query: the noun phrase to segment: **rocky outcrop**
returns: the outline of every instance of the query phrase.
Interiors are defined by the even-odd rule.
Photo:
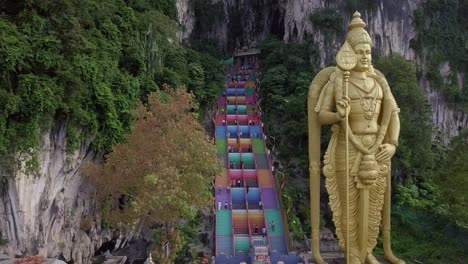
[[[282,24],[283,15],[281,5],[278,0],[260,0],[256,1],[246,0],[211,0],[212,6],[222,3],[223,14],[211,14],[216,21],[210,25],[203,25],[210,30],[206,31],[201,31],[196,26],[197,19],[195,16],[193,0],[177,0],[178,14],[179,22],[182,26],[181,41],[189,45],[192,38],[203,39],[215,39],[219,47],[227,53],[231,53],[235,49],[264,39],[272,33],[282,38],[284,33]],[[211,12],[211,9],[205,12]]]
[[[323,43],[323,32],[317,27],[313,25],[310,19],[311,14],[319,12],[326,8],[332,8],[340,11],[344,22],[350,21],[352,13],[347,9],[347,1],[343,0],[332,1],[322,0],[261,0],[257,1],[241,0],[213,0],[212,3],[223,2],[224,13],[214,27],[210,27],[211,32],[196,32],[216,38],[219,44],[226,52],[231,53],[235,49],[249,44],[254,41],[258,42],[270,35],[275,35],[282,38],[287,42],[303,42],[308,35],[312,35],[322,50],[327,49]],[[375,44],[375,48],[379,50],[384,54],[398,53],[409,59],[415,59],[415,53],[409,46],[409,41],[417,35],[413,22],[413,12],[420,6],[423,0],[397,0],[395,1],[379,1],[371,11],[360,10]],[[193,9],[193,0],[177,0],[179,22],[183,27],[181,34],[181,40],[188,40],[195,29],[196,18]],[[331,53],[335,54],[344,37],[339,35],[332,47],[336,48],[324,53]],[[321,61],[324,65],[333,61],[324,55]]]
[[[88,263],[97,247],[104,241],[109,238],[109,234],[102,233],[95,223],[96,216],[89,198],[93,188],[84,178],[80,176],[78,171],[83,161],[93,158],[93,153],[89,151],[89,142],[83,143],[79,149],[72,154],[66,154],[66,130],[64,124],[60,124],[52,131],[48,131],[42,135],[38,156],[38,173],[32,173],[25,168],[25,161],[21,162],[20,169],[12,175],[5,175],[1,192],[0,217],[0,224],[3,238],[9,242],[0,248],[8,255],[34,255],[39,254],[45,257],[60,257],[67,261],[73,260],[77,263]]]
[[[443,95],[439,92],[431,87],[430,83],[426,80],[421,80],[420,85],[424,90],[425,93],[432,108],[432,120],[433,126],[442,131],[442,138],[445,143],[449,143],[451,136],[458,135],[462,129],[468,128],[468,116],[465,112],[461,110],[457,110],[455,107],[451,107],[451,103],[447,101]]]
[[[410,40],[416,36],[416,32],[413,21],[413,16],[414,12],[420,5],[423,1],[398,0],[396,1],[382,1],[374,6],[371,10],[360,10],[367,25],[367,29],[373,39],[374,48],[380,51],[383,55],[387,55],[397,53],[408,59],[415,60],[415,52],[409,46]],[[283,39],[287,42],[303,42],[306,36],[311,35],[319,46],[320,51],[326,51],[321,53],[321,66],[329,65],[334,62],[334,54],[336,54],[344,40],[344,34],[337,35],[331,46],[324,43],[324,34],[319,27],[313,24],[310,20],[311,15],[321,11],[325,8],[330,8],[338,10],[342,16],[345,27],[351,19],[352,13],[347,9],[346,1],[326,1],[288,0],[285,6],[284,24],[285,28],[285,33]]]
[[[184,29],[180,38],[187,44],[194,35],[198,37],[203,36],[215,39],[220,47],[228,54],[232,54],[235,49],[263,40],[270,35],[274,35],[290,43],[301,43],[310,35],[320,49],[320,66],[334,64],[335,56],[346,36],[341,32],[331,38],[318,26],[313,24],[310,19],[310,15],[321,11],[325,8],[337,9],[342,16],[344,33],[347,22],[351,20],[352,12],[349,6],[350,1],[340,0],[331,1],[325,0],[260,0],[256,1],[244,0],[212,0],[212,3],[222,2],[224,6],[224,13],[210,28],[209,32],[197,32],[196,23],[197,19],[193,10],[193,0],[177,0],[179,15],[179,20]],[[384,1],[373,1],[373,5],[367,10],[358,10],[367,24],[367,28],[373,40],[374,48],[382,55],[399,54],[419,65],[425,64],[421,59],[417,57],[414,50],[410,48],[410,40],[416,37],[416,31],[414,23],[414,11],[422,6],[425,0],[406,0]],[[468,128],[468,115],[461,110],[457,110],[445,100],[443,96],[430,87],[425,79],[420,81],[421,88],[427,95],[433,111],[433,125],[439,128],[449,137],[457,134],[463,128]],[[459,74],[459,87],[463,87],[463,76]]]
[[[178,17],[179,23],[183,26],[182,30],[178,33],[180,43],[181,42],[185,40],[187,40],[192,32],[195,25],[195,21],[194,12],[189,0],[178,0],[176,1],[176,5],[178,12]]]

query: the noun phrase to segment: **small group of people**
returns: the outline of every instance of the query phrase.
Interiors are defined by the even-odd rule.
[[[228,148],[228,152],[231,153],[236,152],[236,148],[234,146],[230,146],[229,144]]]
[[[238,82],[243,81],[243,82],[247,81],[247,79],[245,75],[235,74],[237,75],[232,76],[231,78],[231,82],[237,83]]]
[[[218,187],[218,193],[221,193],[222,191],[222,187],[220,184]],[[229,184],[226,188],[226,189],[229,194],[230,188]]]
[[[222,202],[220,201],[218,201],[218,210],[221,210],[222,208]],[[224,209],[227,210],[228,208],[228,203],[226,200],[224,203]]]
[[[240,179],[234,180],[236,179],[234,179],[230,181],[230,185],[233,187],[238,187],[238,188],[242,187],[242,183]]]
[[[275,232],[275,222],[272,220],[268,225],[268,229],[272,230],[271,231],[271,232]],[[266,227],[262,227],[261,229],[262,237],[265,237],[267,233],[267,229]],[[259,228],[258,224],[256,224],[253,231],[253,234],[256,235],[259,233]]]
[[[258,224],[256,224],[254,230],[253,229],[253,234],[256,235],[259,233],[259,228]],[[267,232],[267,229],[263,226],[261,229],[262,237],[265,237]]]
[[[268,224],[269,230],[270,228],[272,232],[275,232],[275,222],[273,220]]]

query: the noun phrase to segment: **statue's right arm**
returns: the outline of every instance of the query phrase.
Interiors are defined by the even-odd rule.
[[[318,120],[321,125],[329,125],[334,124],[340,121],[341,119],[338,113],[332,111],[335,107],[334,91],[333,82],[329,82],[324,88],[323,93],[323,98],[320,107],[319,115],[318,116]]]
[[[329,125],[334,124],[340,121],[342,119],[338,116],[340,115],[336,112],[329,111],[325,110],[321,110],[319,113],[319,116],[318,120],[321,125]]]

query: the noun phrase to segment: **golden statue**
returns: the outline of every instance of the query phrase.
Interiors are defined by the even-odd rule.
[[[379,263],[372,254],[379,232],[379,226],[382,219],[384,253],[386,259],[392,263],[405,263],[393,255],[390,243],[390,162],[398,143],[400,126],[398,114],[399,110],[385,77],[371,66],[371,39],[357,11],[348,27],[349,32],[343,45],[336,57],[337,67],[329,67],[320,71],[313,80],[309,89],[308,109],[310,174],[312,235],[313,255],[317,263],[327,263],[320,257],[319,246],[320,182],[320,135],[321,125],[332,125],[332,135],[324,159],[323,172],[326,178],[326,186],[333,215],[333,219],[341,248],[346,252],[347,263],[357,264],[364,263]]]

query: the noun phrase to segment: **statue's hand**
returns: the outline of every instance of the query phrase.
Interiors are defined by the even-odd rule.
[[[388,161],[392,158],[395,153],[396,149],[395,145],[386,143],[380,146],[380,150],[377,154],[376,156],[376,160],[380,162],[384,162]]]
[[[341,100],[338,101],[336,105],[337,111],[341,119],[343,119],[349,114],[350,108],[349,104],[350,98],[346,96],[343,96]]]

